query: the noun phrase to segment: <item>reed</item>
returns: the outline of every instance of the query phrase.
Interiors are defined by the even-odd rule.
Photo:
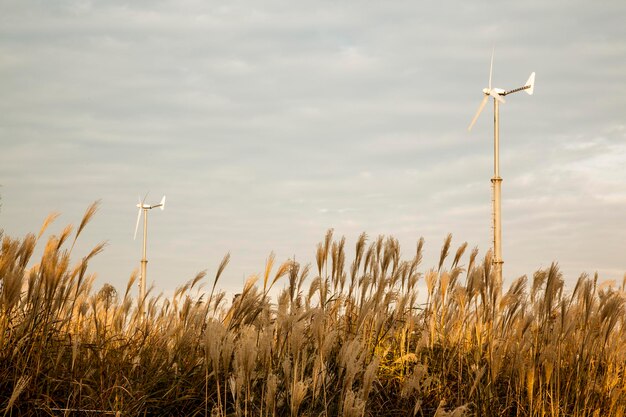
[[[256,277],[251,277],[231,304],[217,285],[230,259],[227,254],[209,284],[203,271],[167,298],[150,293],[139,302],[129,293],[137,277],[133,273],[123,295],[110,285],[93,289],[94,275],[88,272],[89,261],[105,248],[102,243],[72,264],[75,243],[97,210],[97,203],[89,207],[73,237],[71,225],[48,237],[40,260],[31,260],[34,250],[57,215],[49,216],[38,234],[19,239],[3,236],[0,252],[0,411],[5,416],[63,415],[108,413],[113,415],[282,416],[555,416],[623,416],[626,408],[626,345],[624,284],[598,283],[598,276],[581,275],[572,291],[568,292],[557,264],[515,280],[505,289],[492,272],[490,251],[480,260],[476,248],[466,255],[466,242],[453,249],[451,234],[445,238],[437,268],[421,269],[423,239],[418,240],[413,257],[404,260],[396,239],[379,237],[370,241],[364,233],[357,240],[352,263],[346,264],[346,241],[329,231],[317,248],[314,268],[288,260],[279,265],[270,254],[258,286]],[[283,285],[274,302],[269,296],[271,287]]]

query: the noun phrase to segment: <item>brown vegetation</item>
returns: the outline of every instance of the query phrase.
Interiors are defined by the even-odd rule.
[[[460,245],[450,263],[451,237],[446,237],[437,268],[420,272],[423,239],[412,257],[402,260],[397,240],[380,237],[368,243],[365,233],[358,238],[353,262],[346,266],[345,239],[334,240],[331,230],[317,247],[316,265],[312,268],[288,261],[276,267],[270,255],[263,276],[250,279],[230,306],[216,284],[228,261],[226,256],[211,283],[211,291],[203,291],[204,272],[176,291],[172,298],[148,297],[139,304],[130,292],[136,277],[132,275],[123,296],[108,284],[95,293],[92,289],[93,277],[86,272],[89,260],[104,248],[99,245],[72,267],[71,226],[49,238],[39,264],[28,268],[35,247],[52,218],[48,219],[39,234],[19,239],[4,236],[0,254],[0,411],[6,415],[60,415],[64,414],[98,415],[105,411],[117,415],[278,416],[623,416],[626,405],[626,342],[624,286],[598,286],[596,277],[581,276],[571,294],[566,292],[557,265],[535,273],[532,278],[520,277],[505,291],[491,272],[490,252],[479,262],[476,248],[465,258],[466,244]],[[92,205],[73,237],[74,242],[97,208]],[[284,287],[275,302],[267,295],[279,280]],[[425,304],[419,304],[418,285],[426,283]]]

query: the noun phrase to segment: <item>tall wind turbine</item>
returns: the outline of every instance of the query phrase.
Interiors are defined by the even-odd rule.
[[[535,76],[533,71],[524,86],[510,90],[506,90],[499,88],[492,88],[493,60],[494,54],[492,52],[488,87],[483,89],[484,96],[473,119],[468,127],[468,131],[471,130],[490,97],[493,98],[494,106],[494,175],[491,180],[493,193],[492,198],[493,246],[494,250],[493,263],[497,279],[502,283],[502,265],[503,263],[501,249],[501,185],[502,179],[499,174],[499,103],[505,104],[504,96],[521,91],[525,91],[529,95],[533,95]]]
[[[166,197],[164,195],[159,204],[151,205],[145,203],[145,196],[142,202],[140,198],[137,205],[138,209],[138,213],[134,237],[135,241],[138,229],[142,213],[142,211],[144,216],[143,229],[143,251],[141,263],[141,275],[139,285],[139,304],[145,299],[146,291],[147,261],[146,255],[147,239],[148,210],[160,207],[161,210],[164,210]]]

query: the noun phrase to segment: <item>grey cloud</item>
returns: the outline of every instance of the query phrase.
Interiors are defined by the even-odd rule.
[[[624,2],[605,2],[601,8],[581,2],[528,2],[511,5],[478,2],[441,5],[403,1],[394,3],[241,1],[227,3],[186,1],[132,2],[65,1],[61,2],[7,2],[0,16],[0,86],[0,131],[3,149],[0,158],[1,225],[9,233],[34,229],[49,210],[62,210],[65,219],[78,219],[91,199],[103,198],[103,208],[89,236],[111,240],[108,248],[93,267],[118,286],[136,265],[140,247],[131,241],[136,193],[168,194],[168,210],[151,218],[150,270],[159,287],[171,289],[200,270],[217,264],[227,249],[234,255],[225,283],[236,288],[245,275],[259,271],[270,249],[280,256],[312,261],[315,244],[330,226],[354,241],[361,231],[397,235],[410,254],[419,235],[425,235],[432,260],[448,231],[486,251],[490,244],[491,111],[488,107],[471,134],[465,131],[487,81],[491,45],[496,44],[495,79],[498,85],[516,88],[533,70],[537,71],[536,95],[513,95],[502,109],[502,153],[505,271],[515,276],[557,259],[570,275],[600,267],[609,275],[620,269],[624,243],[617,231],[623,223],[624,134],[622,109],[626,107],[626,38],[622,23]]]

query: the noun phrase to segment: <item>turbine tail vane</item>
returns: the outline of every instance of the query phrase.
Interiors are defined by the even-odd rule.
[[[526,93],[530,95],[532,95],[534,90],[535,76],[535,72],[532,72],[525,85],[525,87],[529,87],[526,89]]]
[[[526,83],[523,87],[516,88],[505,92],[503,95],[506,95],[521,91],[525,91],[527,94],[532,95],[534,91],[535,76],[535,72],[532,72],[529,78]]]

